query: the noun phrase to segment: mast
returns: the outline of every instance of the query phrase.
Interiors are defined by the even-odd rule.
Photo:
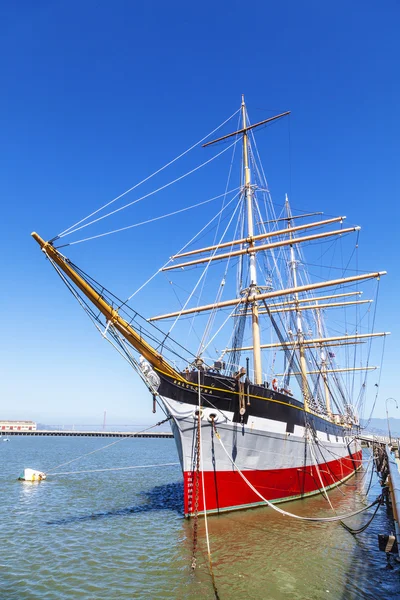
[[[286,116],[291,113],[288,111],[261,121],[253,125],[247,125],[246,110],[244,99],[244,95],[242,95],[241,113],[242,117],[242,129],[233,132],[216,139],[203,144],[203,147],[209,146],[213,144],[238,135],[243,134],[243,155],[244,173],[245,179],[244,186],[247,209],[247,221],[249,244],[248,250],[250,250],[249,267],[250,282],[246,302],[251,304],[253,352],[254,377],[254,381],[257,385],[262,383],[262,371],[261,352],[258,307],[257,303],[259,294],[257,283],[255,248],[253,217],[253,208],[252,204],[253,194],[251,182],[248,153],[248,131]],[[234,303],[242,303],[242,298],[234,301]]]
[[[294,293],[296,317],[296,322],[300,364],[300,368],[302,384],[302,391],[304,402],[305,411],[309,411],[309,400],[310,402],[307,376],[307,366],[304,345],[304,337],[302,325],[301,311],[299,305],[298,291]],[[289,265],[291,270],[293,286],[294,288],[298,288],[297,277],[297,263],[294,252],[293,243],[290,246],[290,260]],[[291,228],[291,213],[287,193],[285,201],[288,221],[288,228]],[[289,239],[293,239],[292,233]]]
[[[320,347],[321,371],[323,382],[324,391],[326,408],[329,419],[332,416],[329,385],[328,386],[327,354],[326,350],[321,342]],[[322,339],[323,335],[321,320],[320,307],[316,308],[317,326],[318,334]],[[316,301],[316,307],[318,304]]]
[[[247,224],[248,236],[250,240],[250,248],[254,248],[253,199],[253,194],[251,184],[251,177],[248,156],[248,137],[246,125],[246,111],[244,97],[242,95],[241,113],[242,111],[243,145],[243,151],[244,171],[245,181],[244,185],[247,210]],[[254,376],[254,381],[257,385],[262,383],[262,373],[260,333],[259,324],[258,305],[255,299],[251,304],[252,326],[253,352]],[[254,252],[249,253],[249,268],[250,282],[248,295],[251,297],[257,289],[256,257]]]

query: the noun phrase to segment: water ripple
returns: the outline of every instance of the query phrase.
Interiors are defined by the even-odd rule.
[[[38,485],[18,483],[16,478],[22,469],[29,466],[43,470],[98,447],[99,440],[74,438],[15,438],[0,448],[2,502],[0,512],[1,543],[0,548],[0,600],[42,600],[183,599],[188,600],[214,598],[208,569],[203,520],[199,521],[198,569],[192,574],[190,567],[192,548],[192,523],[183,519],[182,476],[178,467],[136,472],[127,476],[122,473],[95,474],[84,477],[52,477]],[[387,600],[400,595],[399,567],[387,571],[385,555],[377,550],[377,534],[391,530],[391,520],[386,508],[380,509],[370,528],[355,538],[336,523],[312,525],[283,518],[267,508],[244,511],[209,518],[210,539],[217,585],[222,599],[288,600]],[[177,460],[173,440],[136,440],[125,441],[104,452],[86,458],[81,468],[106,468],[135,464],[151,464]],[[329,495],[339,513],[361,507],[363,482],[359,476],[340,491],[336,490]],[[324,498],[316,497],[287,505],[290,510],[299,514],[330,514]],[[368,519],[365,514],[350,520],[351,527],[358,527]],[[376,481],[370,493],[372,499],[380,492]]]

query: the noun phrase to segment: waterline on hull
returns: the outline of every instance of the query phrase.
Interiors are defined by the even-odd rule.
[[[247,510],[255,508],[268,507],[264,501],[260,501],[252,503],[220,508],[210,509],[207,508],[207,515],[217,515],[221,513],[227,513],[232,511]],[[278,504],[285,503],[310,497],[320,494],[324,494],[322,487],[318,489],[295,496],[269,500],[272,504]],[[325,486],[325,490],[328,491],[340,486],[355,475],[362,467],[361,465],[351,473],[341,480],[328,486]],[[185,513],[184,516],[189,519],[194,517],[193,513]],[[204,511],[199,511],[197,516],[204,516]]]

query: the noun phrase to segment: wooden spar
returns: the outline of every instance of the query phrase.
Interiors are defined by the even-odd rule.
[[[342,341],[344,342],[336,343],[329,343],[324,346],[322,343],[321,346],[323,346],[328,349],[332,348],[333,347],[339,347],[351,345],[352,346],[364,344],[368,343],[365,341]],[[307,339],[304,343],[304,348],[309,349],[316,349],[316,348],[315,344],[307,345]],[[234,350],[232,349],[226,349],[223,351],[223,355],[227,352],[231,352]],[[285,348],[279,347],[278,350],[282,350]]]
[[[221,141],[233,136],[241,134],[246,134],[247,136],[247,131],[251,130],[264,124],[274,121],[290,114],[290,111],[288,111],[269,118],[250,126],[246,126],[244,121],[243,128],[234,132],[221,137],[209,142],[205,143],[202,147],[206,147],[213,144]]]
[[[352,296],[356,295],[360,296],[364,293],[361,291],[357,291],[353,292],[349,292],[340,294],[327,295],[316,297],[309,297],[298,299],[298,303],[312,302],[317,301],[336,298]],[[268,305],[271,310],[269,311],[272,312],[277,307],[293,306],[297,302],[293,301],[277,302],[271,303]],[[237,313],[231,316],[244,316],[247,314],[244,312],[242,313]],[[317,305],[313,308],[317,308],[322,305]]]
[[[294,215],[296,216],[291,215],[290,220],[291,221],[298,219],[307,218],[312,216],[321,215],[324,213],[322,212],[314,212],[310,213],[305,213],[301,215]],[[279,218],[261,222],[257,223],[259,224],[264,224],[277,223],[283,221],[288,221],[288,217],[281,217],[283,218]]]
[[[315,310],[329,308],[336,308],[346,306],[361,304],[372,303],[374,300],[361,300],[357,301],[335,303],[329,303],[310,305],[304,305],[297,308],[294,306],[283,308],[274,309],[270,309],[269,312],[265,310],[259,310],[259,315],[263,314],[289,312],[297,311],[298,310],[302,311],[307,310]],[[233,317],[238,316],[244,316],[247,314],[243,312],[232,315]]]
[[[384,332],[380,333],[357,334],[325,338],[305,339],[303,345],[311,347],[311,345],[320,344],[325,344],[330,345],[329,343],[332,341],[348,340],[353,339],[357,340],[359,339],[377,337],[382,337],[390,334],[390,332]],[[294,347],[298,345],[298,340],[294,341],[290,341],[281,343],[274,343],[261,345],[261,349],[280,348],[290,348]],[[251,346],[246,347],[225,349],[225,353],[236,351],[248,351],[252,350]]]
[[[268,232],[256,235],[251,238],[249,237],[239,239],[203,248],[177,254],[171,257],[171,259],[175,259],[202,253],[207,251],[211,251],[236,245],[240,245],[246,243],[250,243],[259,240],[286,234],[315,227],[322,226],[338,222],[342,222],[347,218],[344,216],[338,217],[322,221],[301,225],[290,229],[288,228],[271,232]]]
[[[148,362],[154,367],[175,378],[182,379],[175,369],[151,346],[119,315],[118,311],[111,307],[101,296],[97,291],[93,288],[70,266],[65,257],[58,252],[50,243],[44,241],[37,233],[33,232],[31,235],[40,246],[45,254],[60,267],[60,268],[68,277],[85,295],[92,303],[105,317],[137,351],[141,353]]]
[[[299,299],[298,303],[312,302],[317,301],[342,297],[353,296],[358,295],[362,295],[363,291],[355,291],[353,292],[342,293],[340,294],[327,295],[316,297],[310,297]],[[275,308],[279,306],[284,306],[296,304],[294,300],[293,301],[289,301],[273,303],[269,304],[269,307]]]
[[[360,300],[356,301],[333,303],[327,303],[312,305],[303,305],[298,308],[302,311],[306,310],[330,308],[334,308],[353,305],[364,304],[373,302],[373,300]],[[297,309],[294,307],[288,307],[286,308],[282,308],[271,310],[270,309],[270,313],[276,313],[292,311]],[[263,314],[268,311],[259,311],[259,314]]]
[[[279,247],[286,246],[319,239],[336,235],[339,235],[360,230],[359,226],[317,234],[275,242],[270,244],[265,244],[258,246],[254,246],[254,242],[247,248],[242,249],[227,253],[205,257],[183,263],[168,266],[161,269],[163,271],[167,271],[212,261],[219,260],[246,254],[252,254],[259,251],[263,251],[273,249]]]
[[[366,366],[364,367],[345,368],[329,369],[325,369],[324,373],[350,372],[348,371],[361,371],[376,370],[380,367],[374,366]],[[307,374],[319,374],[324,371],[320,370],[307,371]],[[277,377],[282,377],[286,375],[286,373],[279,373],[274,375]],[[292,372],[291,370],[290,375],[300,375],[300,372]]]
[[[355,276],[310,284],[299,286],[295,288],[290,288],[259,294],[254,294],[245,299],[239,298],[215,303],[165,314],[152,317],[148,321],[153,321],[207,311],[219,308],[226,308],[244,303],[256,302],[261,300],[299,293],[316,289],[338,285],[342,285],[357,281],[374,278],[378,278],[386,274],[386,271],[381,271]]]
[[[347,341],[341,341],[343,342],[334,343],[330,343],[325,345],[326,348],[346,346],[349,345],[353,346],[356,345],[365,344],[368,342],[362,341],[351,341],[345,342]],[[305,342],[303,347],[310,349],[314,349],[317,347],[316,346],[312,344],[307,346],[307,342]]]

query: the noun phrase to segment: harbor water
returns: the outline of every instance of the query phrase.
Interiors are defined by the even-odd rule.
[[[0,600],[157,599],[214,599],[208,567],[203,519],[199,520],[198,569],[193,573],[190,568],[192,549],[192,523],[183,518],[183,487],[180,467],[175,465],[142,469],[59,475],[49,474],[46,481],[35,483],[16,481],[25,466],[47,472],[57,465],[100,447],[113,440],[86,438],[20,437],[0,444],[1,484],[0,527]],[[313,600],[393,599],[400,596],[400,565],[391,570],[386,569],[386,556],[378,550],[377,533],[390,533],[392,525],[387,509],[383,506],[366,532],[354,537],[338,523],[311,524],[284,517],[266,507],[209,517],[208,521],[215,576],[220,599]],[[152,465],[178,462],[173,439],[128,439],[57,470],[63,472],[141,465]],[[362,507],[370,474],[359,473],[344,485],[330,493],[330,499],[339,515]],[[309,516],[331,516],[332,512],[323,496],[281,505],[288,511]],[[346,522],[353,527],[359,527],[368,520],[369,511]],[[380,491],[379,482],[374,474],[368,499],[374,500]],[[367,461],[371,451],[366,450],[363,456]]]

